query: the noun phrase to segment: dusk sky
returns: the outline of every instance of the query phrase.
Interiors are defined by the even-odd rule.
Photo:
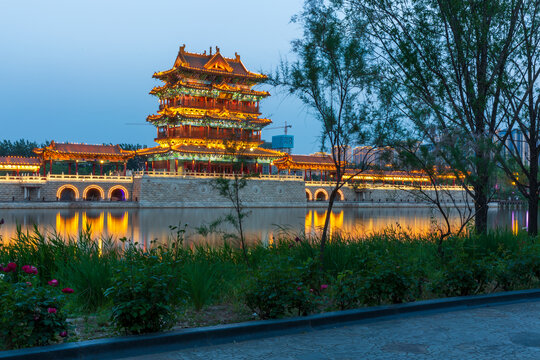
[[[237,51],[248,70],[267,73],[275,70],[281,58],[290,57],[290,41],[302,34],[299,25],[290,23],[290,18],[301,10],[303,0],[251,1],[247,0],[211,1],[103,1],[36,1],[0,1],[0,47],[3,61],[0,70],[0,138],[13,140],[24,138],[41,142],[47,140],[94,143],[136,143],[154,146],[155,128],[145,123],[146,116],[157,111],[157,98],[148,94],[152,87],[161,83],[151,77],[154,72],[172,68],[179,46],[185,43],[187,52],[201,52],[217,45],[225,57],[233,57]],[[296,99],[270,88],[272,96],[261,103],[262,116],[274,120],[270,127],[283,125],[285,121],[294,126],[288,132],[296,137],[294,153],[311,153],[319,150],[319,123],[308,114],[308,109]],[[270,140],[272,135],[282,134],[283,130],[263,130],[263,138]]]

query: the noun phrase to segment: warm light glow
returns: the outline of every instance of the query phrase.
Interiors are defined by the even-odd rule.
[[[78,200],[80,196],[79,190],[74,186],[69,184],[65,184],[67,185],[64,185],[59,188],[58,189],[56,195],[57,199],[60,199],[62,194],[63,190],[68,189],[70,189],[74,191],[75,196],[75,200]]]
[[[105,193],[103,189],[100,186],[96,185],[91,185],[87,187],[86,187],[83,192],[83,199],[86,199],[88,191],[92,189],[96,189],[99,191],[100,195],[100,200],[104,200],[105,198]]]
[[[65,238],[70,238],[77,239],[79,231],[79,213],[75,212],[72,217],[68,217],[62,216],[59,211],[56,216],[56,227],[55,229],[57,233]]]
[[[108,235],[117,238],[128,237],[128,233],[129,217],[127,210],[120,217],[114,216],[109,212],[107,215],[107,231]]]
[[[129,193],[127,189],[124,186],[120,185],[115,185],[109,189],[107,199],[111,199],[113,191],[119,189],[123,191],[126,202],[129,198]]]

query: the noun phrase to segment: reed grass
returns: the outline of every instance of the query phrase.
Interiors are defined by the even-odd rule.
[[[496,261],[503,258],[528,256],[526,252],[537,252],[539,247],[538,239],[529,237],[525,234],[514,235],[507,232],[493,232],[486,235],[471,234],[447,239],[444,244],[444,255],[439,255],[434,239],[430,236],[414,236],[395,229],[388,229],[383,232],[363,238],[352,237],[345,234],[336,234],[326,246],[323,268],[325,278],[331,281],[344,271],[361,272],[367,269],[396,264],[418,269],[429,279],[436,279],[449,262],[458,259],[469,262],[480,261]],[[214,247],[204,244],[188,247],[183,244],[184,232],[175,232],[164,244],[153,243],[153,255],[179,265],[171,267],[170,272],[180,279],[189,305],[198,310],[208,305],[240,300],[243,285],[250,274],[269,259],[280,257],[290,258],[293,263],[301,264],[318,257],[319,239],[285,232],[272,245],[259,243],[250,247],[248,253],[251,270],[247,266],[241,250],[225,242],[223,246]],[[112,285],[113,272],[125,259],[122,243],[116,242],[109,238],[101,239],[92,238],[90,229],[86,229],[75,238],[63,238],[55,233],[43,234],[36,226],[33,231],[24,232],[18,229],[16,238],[0,245],[0,263],[15,262],[21,265],[36,265],[39,270],[39,275],[44,282],[56,277],[60,283],[75,289],[77,296],[71,297],[70,308],[76,313],[84,314],[98,312],[111,307],[103,292]],[[141,249],[140,256],[145,253]]]

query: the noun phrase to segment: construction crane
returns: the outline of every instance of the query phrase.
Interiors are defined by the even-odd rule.
[[[280,129],[284,129],[284,135],[287,135],[288,128],[292,128],[292,125],[288,125],[286,121],[284,126],[279,126],[268,128],[263,129],[265,130],[269,130]]]

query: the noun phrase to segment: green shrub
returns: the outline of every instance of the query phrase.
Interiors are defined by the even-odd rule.
[[[0,344],[2,349],[12,349],[26,347],[47,345],[67,336],[67,330],[66,315],[64,309],[65,297],[57,287],[56,280],[49,285],[41,285],[38,276],[17,269],[0,274],[0,323]],[[63,291],[69,293],[73,290],[65,288]]]
[[[532,246],[525,248],[521,254],[513,254],[504,258],[497,260],[496,265],[497,263],[495,274],[497,286],[504,290],[508,290],[531,287],[540,280],[540,256],[535,247]]]
[[[386,264],[382,263],[362,278],[361,293],[361,301],[367,305],[376,305],[384,303],[401,303],[407,301],[412,300],[416,282],[414,277],[409,270],[402,266],[390,262]]]
[[[465,296],[479,293],[483,291],[490,283],[494,276],[493,271],[493,263],[487,259],[475,260],[457,258],[452,260],[447,264],[443,268],[435,278],[431,285],[432,291],[436,294],[441,294],[445,296]]]
[[[113,278],[113,284],[104,294],[112,300],[112,320],[118,329],[128,333],[137,334],[167,330],[173,326],[176,320],[176,312],[175,305],[179,304],[183,299],[179,286],[180,282],[178,275],[174,273],[177,264],[167,261],[162,261],[154,252],[144,253],[131,247],[126,250],[124,262],[116,269]]]
[[[363,283],[361,277],[357,276],[350,270],[346,270],[338,274],[336,281],[333,287],[332,296],[339,309],[343,310],[357,307],[362,299],[361,295]]]
[[[299,315],[306,315],[314,311],[316,307],[316,295],[317,289],[312,287],[310,283],[316,277],[313,273],[315,266],[313,261],[308,261],[300,266],[295,265],[293,261],[289,258],[278,258],[263,263],[252,275],[248,280],[244,289],[244,297],[246,305],[262,319],[276,318],[295,313]]]

